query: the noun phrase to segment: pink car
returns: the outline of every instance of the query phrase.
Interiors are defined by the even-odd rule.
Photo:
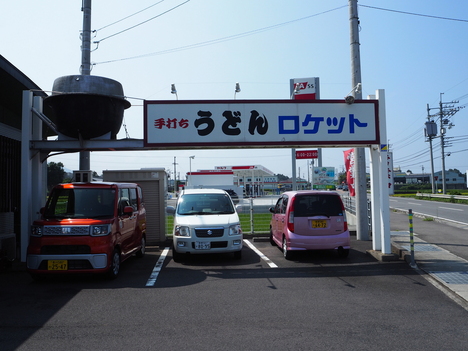
[[[283,193],[274,207],[269,208],[273,215],[270,225],[270,241],[272,245],[277,245],[282,248],[283,254],[286,259],[291,259],[292,251],[307,250],[336,250],[339,256],[344,258],[348,256],[350,247],[350,235],[347,223],[345,210],[341,198],[338,193],[330,191],[291,191]]]

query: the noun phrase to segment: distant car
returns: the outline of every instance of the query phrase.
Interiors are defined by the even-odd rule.
[[[348,191],[349,189],[347,185],[343,185],[342,191],[343,190],[344,191]]]
[[[239,198],[236,192],[235,193],[232,189],[229,189],[225,190],[230,196],[234,204],[238,204],[239,202]]]
[[[177,262],[181,261],[186,254],[227,253],[233,253],[235,258],[239,259],[241,258],[243,243],[243,236],[237,211],[230,196],[224,190],[216,189],[189,189],[181,191],[176,207],[168,207],[166,212],[174,215],[173,244],[173,260]]]
[[[313,250],[336,250],[340,257],[347,257],[350,249],[350,234],[348,228],[345,209],[340,196],[337,192],[306,190],[285,192],[277,201],[275,207],[271,207],[272,217],[270,225],[270,241],[272,245],[276,245],[281,248],[286,259],[291,259],[294,251]]]
[[[343,185],[338,185],[337,188],[338,190],[342,190],[343,189]]]

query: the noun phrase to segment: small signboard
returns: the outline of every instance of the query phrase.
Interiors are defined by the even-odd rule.
[[[318,150],[296,150],[295,155],[296,155],[296,159],[314,159],[318,158]]]

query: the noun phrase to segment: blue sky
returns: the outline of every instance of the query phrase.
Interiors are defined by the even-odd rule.
[[[125,111],[124,124],[117,138],[143,138],[143,100],[170,100],[176,97],[169,92],[171,84],[176,84],[179,99],[188,100],[233,99],[236,81],[240,83],[239,99],[288,99],[290,78],[320,77],[321,99],[343,99],[351,89],[351,75],[348,0],[189,0],[151,0],[125,1],[99,0],[92,3],[92,29],[97,31],[92,41],[99,41],[99,45],[92,45],[91,62],[95,63],[91,74],[115,79],[121,83],[132,107]],[[387,134],[394,157],[394,166],[417,173],[430,173],[429,145],[425,140],[423,130],[427,117],[426,105],[438,107],[441,92],[444,103],[458,99],[460,108],[468,103],[468,49],[465,42],[468,32],[468,2],[456,0],[439,1],[433,0],[363,0],[359,3],[361,62],[363,97],[375,93],[376,89],[385,89],[387,104]],[[81,0],[21,0],[5,4],[0,13],[0,46],[2,55],[46,91],[51,91],[55,78],[79,73],[81,59],[79,34],[82,26]],[[162,167],[173,170],[174,156],[181,176],[189,171],[189,156],[194,155],[191,169],[210,169],[216,166],[260,164],[276,173],[291,175],[291,149],[225,150],[186,150],[115,152],[91,152],[91,168],[99,173],[106,169],[135,169],[151,167]],[[446,132],[451,146],[446,149],[446,169],[455,168],[463,172],[468,171],[468,109],[464,108],[451,118],[454,127]],[[342,169],[344,164],[342,148],[323,148],[323,165]],[[49,161],[61,162],[69,169],[79,169],[79,154],[50,157]],[[434,139],[434,171],[441,170],[440,140]],[[300,175],[306,177],[307,162],[300,160],[296,166],[301,168]],[[155,17],[155,18],[130,30],[117,33]]]

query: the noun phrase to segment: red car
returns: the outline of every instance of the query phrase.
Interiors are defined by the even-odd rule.
[[[274,207],[270,208],[272,215],[270,226],[270,242],[282,248],[283,254],[286,259],[291,259],[293,251],[310,250],[336,250],[340,257],[347,257],[350,249],[350,234],[348,228],[345,209],[340,196],[337,192],[329,191],[312,191],[291,191],[283,193]]]
[[[141,188],[135,183],[113,183],[97,182],[95,183],[77,183],[59,184],[52,189],[45,207],[41,209],[41,219],[34,222],[31,228],[30,239],[27,254],[27,269],[34,278],[52,274],[95,273],[106,273],[114,279],[119,273],[121,262],[134,254],[140,257],[144,256],[146,243],[146,212],[143,201]]]

